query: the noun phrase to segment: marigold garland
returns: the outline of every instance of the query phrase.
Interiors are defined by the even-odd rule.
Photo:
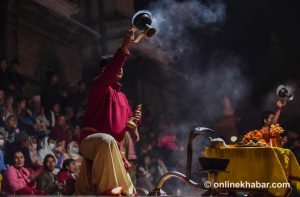
[[[255,130],[248,132],[243,138],[243,142],[246,143],[250,142],[250,140],[257,142],[266,143],[265,139],[263,139],[263,135],[261,131],[259,130]],[[270,130],[270,137],[273,138],[280,138],[280,134],[284,132],[284,129],[278,124],[274,124],[276,125],[271,125]]]
[[[262,131],[256,130],[248,132],[245,136],[244,134],[243,141],[243,142],[247,143],[251,141],[249,140],[255,141],[253,142],[257,142],[266,143],[264,139],[263,140],[263,136],[261,132]]]
[[[276,125],[271,125],[270,130],[270,136],[273,138],[279,138],[281,133],[285,132],[284,131],[284,129],[278,124],[274,124]]]

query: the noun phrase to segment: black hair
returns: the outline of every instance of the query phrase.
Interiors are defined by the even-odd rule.
[[[25,154],[24,154],[23,150],[22,150],[19,148],[18,148],[12,151],[12,157],[8,157],[8,160],[11,165],[14,165],[14,161],[15,155],[17,152],[21,152],[23,155],[24,159],[25,161]],[[25,164],[26,160],[24,163],[24,166]]]
[[[48,137],[48,140],[52,140],[56,142],[57,138],[56,137],[53,133],[52,131]]]
[[[56,163],[56,160],[54,156],[50,154],[49,154],[47,155],[46,155],[43,161],[44,166],[46,169],[46,165],[48,158],[53,158]]]
[[[107,64],[113,57],[113,55],[109,54],[110,55],[105,55],[100,58],[100,62],[99,67],[100,70],[107,65]]]
[[[268,117],[272,114],[275,114],[275,112],[271,111],[265,111],[262,113],[261,120],[261,125],[263,126],[265,124],[265,120],[269,118]]]
[[[64,161],[62,167],[63,170],[67,171],[68,169],[67,168],[72,162],[76,162],[75,161],[74,159],[67,159],[65,160]]]

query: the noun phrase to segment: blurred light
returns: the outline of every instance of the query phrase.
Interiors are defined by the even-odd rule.
[[[123,187],[115,187],[117,188],[113,188],[111,191],[111,194],[114,195],[116,195],[121,194],[122,188]]]
[[[236,142],[237,140],[237,136],[231,136],[230,140],[231,138],[231,142]]]

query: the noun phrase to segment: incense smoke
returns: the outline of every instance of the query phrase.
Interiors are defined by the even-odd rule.
[[[247,95],[249,89],[249,85],[243,73],[243,68],[245,68],[245,63],[235,54],[219,48],[209,47],[210,43],[204,43],[206,37],[216,37],[219,35],[226,18],[226,7],[223,1],[216,1],[203,3],[203,1],[191,0],[182,1],[162,0],[150,4],[149,9],[152,13],[153,21],[153,26],[157,28],[158,32],[155,39],[151,39],[152,44],[165,53],[172,61],[171,66],[175,68],[180,72],[186,75],[189,79],[186,85],[186,90],[183,92],[179,89],[177,94],[184,93],[185,102],[189,103],[188,109],[190,117],[195,117],[198,122],[209,124],[217,119],[222,112],[222,101],[223,97],[228,96],[232,101],[234,106],[238,106]],[[171,74],[166,72],[166,75]]]
[[[156,1],[149,6],[149,10],[151,10],[153,18],[153,25],[158,28],[158,33],[155,40],[157,46],[165,52],[167,53],[170,58],[174,60],[179,58],[185,54],[192,52],[196,46],[193,38],[194,34],[193,29],[197,29],[206,27],[206,26],[214,24],[215,25],[224,23],[225,17],[225,5],[220,1],[216,1],[207,5],[202,3],[196,0],[180,1],[166,0]]]

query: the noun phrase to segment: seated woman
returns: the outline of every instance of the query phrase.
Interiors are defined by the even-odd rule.
[[[63,163],[63,169],[59,172],[58,177],[58,182],[63,185],[63,194],[66,195],[71,195],[75,193],[75,181],[76,179],[74,174],[77,170],[77,167],[75,163],[75,160],[71,159],[66,159]]]
[[[54,139],[50,136],[48,137],[44,137],[43,141],[41,143],[41,147],[38,151],[38,155],[40,159],[40,162],[43,162],[45,157],[50,154],[51,156],[52,154],[55,158],[55,155],[53,151],[56,147],[56,143]]]
[[[68,156],[68,155],[65,148],[65,144],[66,144],[65,140],[60,139],[56,139],[56,148],[52,151],[54,152],[56,159],[57,157],[56,167],[57,169],[55,170],[55,174],[57,175],[60,169],[62,168],[63,162]],[[59,169],[58,171],[56,170],[58,169]]]
[[[37,138],[33,136],[31,137],[30,137],[29,141],[30,143],[28,148],[29,150],[30,157],[32,161],[40,166],[42,165],[42,162],[40,162],[41,158],[40,160],[37,150]]]
[[[40,175],[38,178],[38,182],[37,180],[39,190],[40,190],[47,193],[48,194],[56,194],[59,192],[59,188],[57,182],[57,178],[53,171],[55,168],[56,163],[55,159],[53,155],[47,155],[44,160],[44,169],[45,169]]]
[[[73,159],[75,162],[75,164],[77,168],[76,174],[78,174],[81,166],[82,161],[82,157],[79,153],[79,146],[77,142],[76,141],[72,141],[70,142],[69,143],[67,149],[67,157],[66,155],[65,159]]]
[[[36,175],[32,173],[25,166],[24,168],[25,160],[24,155],[20,150],[16,150],[15,152],[14,150],[12,165],[7,169],[6,174],[9,186],[10,192],[12,192],[19,195],[39,195],[43,194],[43,193],[36,189]]]

